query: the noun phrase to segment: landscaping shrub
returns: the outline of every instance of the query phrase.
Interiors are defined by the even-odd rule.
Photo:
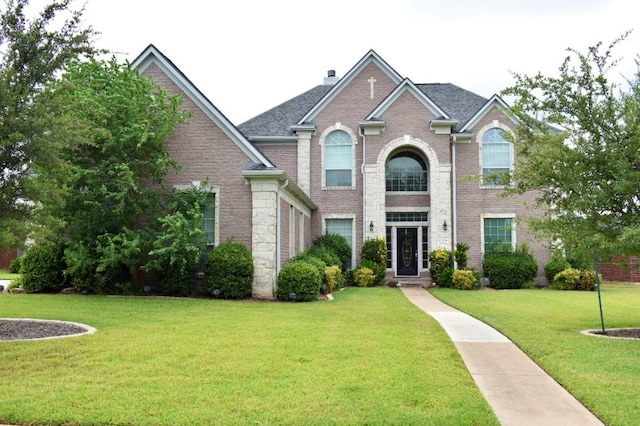
[[[325,268],[330,265],[322,259],[316,256],[316,254],[330,254],[326,249],[322,248],[321,250],[305,250],[289,260],[289,262],[296,261],[303,261],[308,263],[316,267],[321,277],[321,281],[326,284]]]
[[[387,261],[386,243],[384,239],[380,238],[376,238],[374,239],[367,239],[363,244],[361,252],[361,263],[367,261],[375,265],[375,268],[371,268],[374,273],[376,279],[376,283],[382,283],[386,277],[386,259]],[[366,267],[370,267],[367,263]]]
[[[535,278],[537,271],[537,263],[531,254],[519,251],[515,252],[502,251],[486,253],[482,264],[484,275],[489,278],[491,287],[498,289],[520,289]]]
[[[42,292],[56,292],[62,290],[66,285],[65,278],[63,272],[67,266],[63,260],[64,252],[64,248],[62,244],[42,243],[29,248],[23,256],[22,265],[22,286],[25,291],[29,293]]]
[[[552,288],[560,290],[583,290],[592,291],[596,289],[596,280],[595,271],[591,270],[581,270],[574,268],[567,268],[556,275],[553,281]]]
[[[329,293],[341,289],[344,285],[345,280],[341,270],[337,265],[333,265],[325,267],[325,282],[326,292]]]
[[[21,272],[22,257],[18,257],[12,261],[11,262],[9,266],[9,272],[12,273],[17,274]]]
[[[453,281],[452,281],[454,270],[453,268],[446,268],[441,272],[437,282],[440,287],[447,288],[451,288],[453,285]]]
[[[478,278],[473,270],[465,270],[457,269],[453,271],[452,278],[453,287],[460,290],[471,290],[479,288],[479,283]]]
[[[596,291],[596,274],[594,270],[588,270],[582,270],[581,273],[579,290],[590,291]]]
[[[323,247],[336,254],[340,260],[342,270],[345,271],[351,263],[352,253],[352,249],[348,242],[343,236],[336,234],[325,234],[317,237],[312,244],[312,248]]]
[[[467,269],[468,257],[467,252],[469,249],[469,245],[465,243],[457,243],[453,255],[456,265],[458,269]]]
[[[312,256],[321,260],[328,266],[335,265],[342,269],[342,263],[338,255],[329,249],[323,246],[315,246],[301,253],[307,255]]]
[[[557,257],[550,260],[544,267],[545,278],[546,277],[550,283],[553,283],[554,279],[557,274],[571,267],[570,263],[566,259],[559,257]]]
[[[359,267],[354,273],[354,280],[357,286],[362,287],[370,287],[374,285],[375,281],[375,276],[373,272],[370,268],[366,267]]]
[[[383,282],[386,277],[386,261],[384,264],[376,263],[370,260],[365,260],[361,262],[358,268],[366,267],[372,271],[374,275],[374,284],[378,284]]]
[[[205,265],[205,288],[208,292],[213,294],[215,289],[219,291],[218,297],[225,298],[242,298],[249,297],[251,294],[254,271],[253,259],[249,250],[245,245],[235,242],[230,239],[219,245],[209,253]]]
[[[277,299],[284,301],[290,301],[290,295],[295,293],[295,301],[298,302],[312,301],[317,300],[322,281],[317,268],[306,261],[297,260],[289,262],[282,267],[277,278],[277,286],[276,295]]]
[[[443,248],[439,248],[430,252],[428,256],[429,258],[429,268],[431,279],[434,284],[439,284],[441,274],[445,269],[449,268],[453,268],[453,258],[452,253]]]

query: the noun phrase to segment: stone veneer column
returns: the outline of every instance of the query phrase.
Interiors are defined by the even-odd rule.
[[[386,233],[385,188],[384,184],[381,184],[380,179],[384,180],[384,165],[382,168],[382,177],[380,177],[381,169],[380,165],[376,164],[366,164],[364,168],[366,183],[365,204],[365,234],[364,239],[371,238],[386,238]],[[369,225],[372,221],[374,225],[374,232],[369,231]]]
[[[252,296],[261,299],[275,299],[276,281],[277,229],[277,217],[279,184],[276,179],[252,179],[251,183],[252,199],[252,253],[255,271],[252,289]]]
[[[438,182],[432,182],[431,199],[431,212],[430,223],[431,239],[433,248],[444,248],[448,250],[452,250],[452,241],[451,237],[453,229],[451,217],[452,213],[451,186],[451,164],[440,164],[438,168]],[[442,228],[445,220],[448,226],[446,231]],[[435,190],[434,186],[438,187]]]
[[[297,149],[298,161],[297,167],[298,185],[306,194],[310,194],[310,143],[311,133],[305,133],[299,136]]]

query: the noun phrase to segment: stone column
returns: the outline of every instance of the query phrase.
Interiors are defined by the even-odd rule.
[[[386,238],[386,233],[385,194],[384,179],[380,178],[382,168],[382,176],[384,176],[384,165],[372,164],[366,164],[364,168],[366,183],[365,206],[365,234],[364,239],[371,238]],[[369,225],[372,221],[374,225],[374,231],[370,232]]]
[[[278,191],[279,187],[277,179],[251,179],[252,201],[252,252],[255,271],[252,289],[252,297],[262,299],[275,299],[276,282],[277,228]]]

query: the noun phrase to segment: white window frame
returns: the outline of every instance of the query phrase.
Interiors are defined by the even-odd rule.
[[[322,235],[326,234],[327,224],[327,220],[338,219],[350,219],[352,226],[352,237],[350,242],[351,250],[351,268],[354,269],[356,265],[355,264],[355,258],[356,236],[356,214],[325,214],[322,218]]]
[[[493,129],[499,129],[508,133],[514,136],[513,130],[505,124],[500,122],[497,120],[493,120],[492,123],[486,125],[479,130],[476,141],[477,141],[479,153],[479,165],[480,187],[482,189],[502,189],[506,186],[500,185],[484,184],[483,150],[483,136],[489,131]],[[513,171],[515,162],[514,157],[514,145],[509,141],[510,154],[509,174]]]
[[[210,194],[214,195],[215,204],[214,205],[214,240],[212,244],[207,244],[207,247],[217,247],[220,242],[220,207],[221,203],[220,194],[220,185],[210,185],[207,187],[201,187],[201,181],[194,181],[189,185],[174,185],[174,188],[178,190],[185,190],[189,189],[193,187],[199,187],[206,192]]]
[[[512,250],[515,250],[517,244],[516,221],[516,213],[485,213],[481,215],[480,225],[481,239],[481,252],[484,257],[485,251],[485,230],[484,232],[485,224],[485,219],[511,219],[511,238]]]
[[[356,147],[358,143],[358,139],[356,133],[352,131],[349,127],[345,126],[338,122],[324,130],[319,139],[319,143],[321,148],[321,171],[322,169],[321,186],[322,190],[356,190]],[[337,129],[345,132],[350,136],[352,143],[351,174],[351,186],[327,186],[326,181],[325,156],[325,142],[328,135]]]

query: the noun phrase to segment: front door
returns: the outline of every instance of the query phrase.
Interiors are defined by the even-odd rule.
[[[397,228],[397,238],[396,242],[397,250],[397,275],[402,276],[418,276],[418,228]]]

